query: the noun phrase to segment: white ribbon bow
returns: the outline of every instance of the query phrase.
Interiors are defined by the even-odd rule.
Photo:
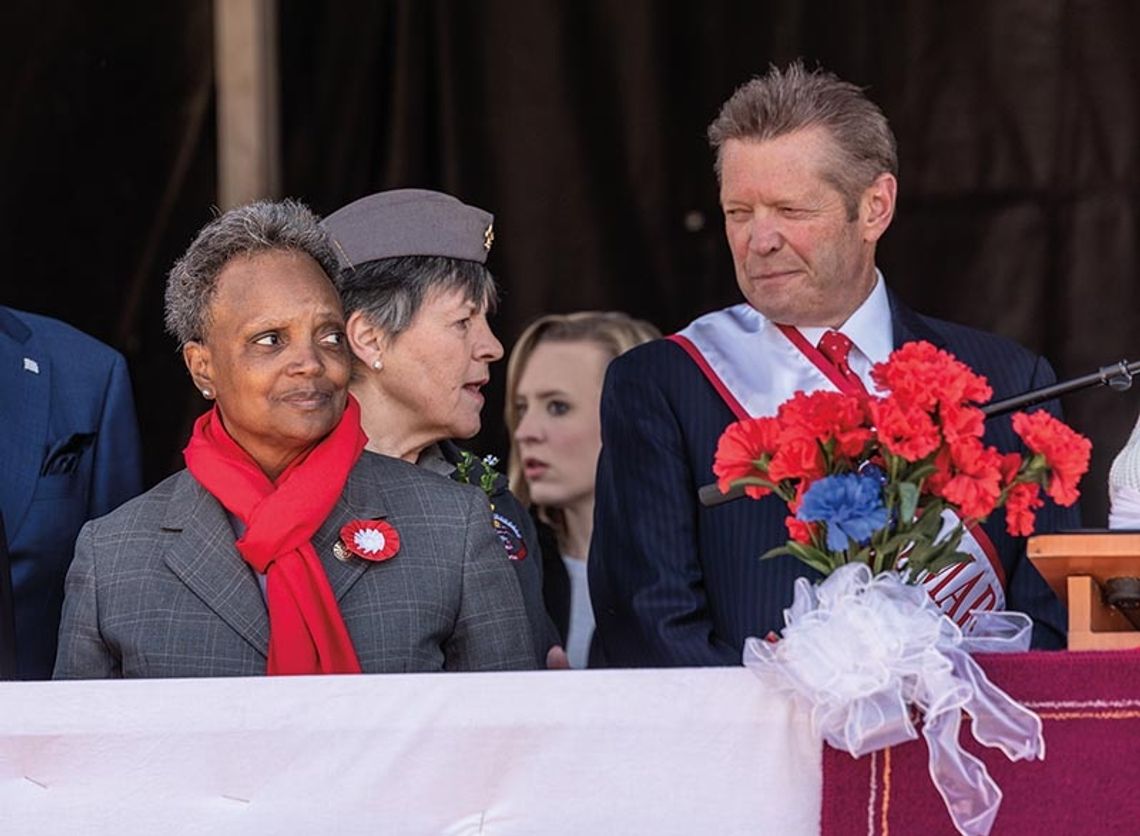
[[[920,708],[924,718],[923,735],[928,744],[930,774],[960,834],[989,834],[1003,795],[981,761],[963,749],[958,740],[962,710],[972,716],[971,733],[983,745],[1000,748],[1010,760],[1045,758],[1041,719],[992,684],[969,653],[1017,652],[1029,649],[1031,619],[1019,612],[976,612],[963,630],[943,615],[922,587],[906,584],[896,572],[873,576],[866,563],[844,565],[814,587],[804,578],[796,580],[792,606],[785,611],[786,626],[778,643],[747,639],[743,663],[770,687],[794,694],[810,706],[813,730],[834,747],[859,756],[918,737],[909,706]]]

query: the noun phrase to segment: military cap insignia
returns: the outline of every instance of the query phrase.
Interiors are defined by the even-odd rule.
[[[489,252],[493,243],[494,239],[493,222],[489,224],[484,232],[483,246],[485,251]]]

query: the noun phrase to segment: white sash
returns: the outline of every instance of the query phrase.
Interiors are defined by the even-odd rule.
[[[799,391],[838,390],[835,384],[771,322],[748,304],[741,304],[699,317],[681,331],[669,338],[684,349],[738,418],[774,416],[781,404]],[[972,562],[953,566],[922,582],[936,603],[957,623],[963,624],[972,610],[1000,610],[1005,608],[1004,572],[994,547],[980,527],[970,526],[963,535],[960,550],[974,557]],[[959,519],[951,511],[943,513],[944,523],[940,538],[948,535]],[[865,381],[871,391],[874,384]]]
[[[686,349],[718,389],[727,389],[745,414],[738,417],[765,417],[774,415],[780,405],[798,391],[837,390],[836,386],[773,324],[748,304],[740,304],[698,318],[672,338]],[[694,348],[704,365],[693,354]]]

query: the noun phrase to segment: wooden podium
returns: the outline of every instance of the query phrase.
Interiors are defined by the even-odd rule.
[[[1103,586],[1111,579],[1125,577],[1140,578],[1140,532],[1103,532],[1040,535],[1029,538],[1027,552],[1030,559],[1068,609],[1068,650],[1112,650],[1140,648],[1140,633],[1120,611],[1106,603]]]

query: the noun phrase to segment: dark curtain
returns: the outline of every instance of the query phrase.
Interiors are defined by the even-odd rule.
[[[899,140],[901,201],[878,259],[890,285],[917,310],[1007,335],[1048,356],[1061,376],[1080,375],[1114,359],[1140,357],[1136,268],[1140,61],[1133,47],[1140,9],[1127,0],[756,2],[425,0],[319,3],[280,0],[284,189],[324,213],[376,189],[415,186],[439,188],[496,213],[496,243],[489,262],[505,290],[495,326],[507,347],[531,318],[547,311],[622,308],[672,331],[703,311],[738,301],[703,130],[735,85],[800,55],[866,87],[888,116]],[[152,480],[173,468],[196,402],[160,323],[162,274],[208,216],[214,177],[209,3],[133,4],[129,15],[75,2],[9,8],[2,61],[5,129],[0,137],[7,251],[20,254],[1,298],[10,304],[61,317],[125,350],[135,376]],[[1085,486],[1085,521],[1104,524],[1106,468],[1136,419],[1140,397],[1101,389],[1066,398],[1067,418],[1095,440],[1094,469]],[[503,451],[500,365],[493,381],[479,451]]]
[[[210,215],[216,192],[211,5],[207,2],[113,4],[57,1],[4,3],[0,11],[0,172],[0,246],[9,266],[0,286],[0,304],[59,318],[115,347],[128,358],[143,437],[147,483],[152,483],[181,466],[179,452],[188,436],[194,391],[162,323],[164,274]]]

